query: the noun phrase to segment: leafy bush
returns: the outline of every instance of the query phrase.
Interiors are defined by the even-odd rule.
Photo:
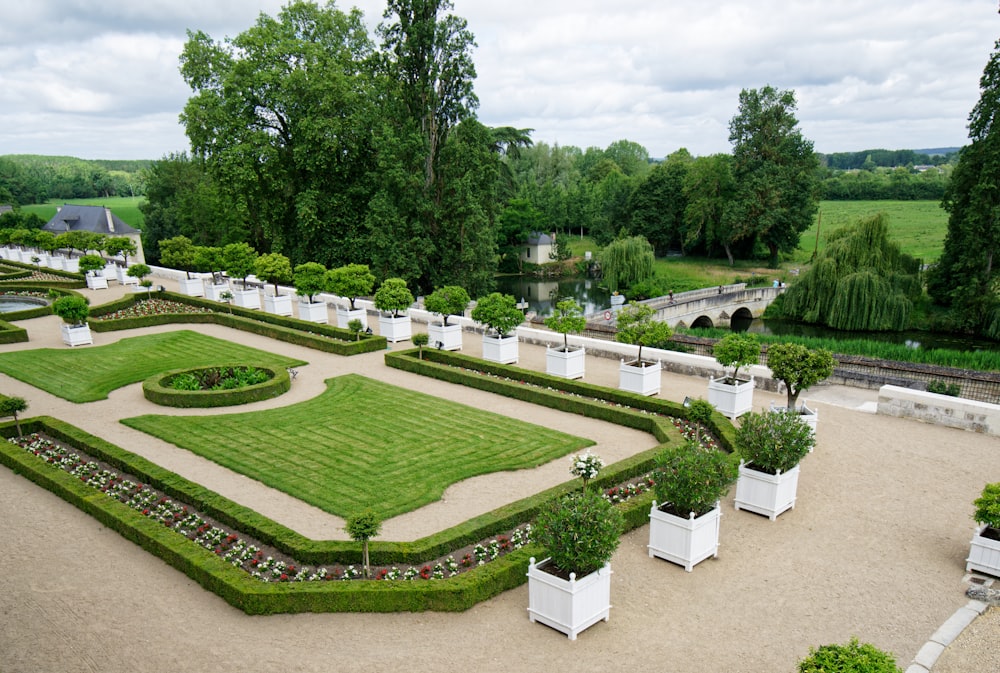
[[[587,575],[603,567],[611,558],[618,546],[624,525],[621,513],[607,500],[600,495],[589,490],[577,493],[572,493],[552,503],[539,514],[536,524],[538,541],[547,549],[553,564],[566,573],[574,572],[579,576]]]
[[[632,301],[617,314],[617,331],[614,338],[619,342],[639,346],[636,362],[642,363],[641,352],[643,346],[655,347],[670,339],[673,331],[666,322],[654,320],[655,310],[648,305]]]
[[[948,383],[935,379],[927,383],[927,391],[933,393],[957,397],[960,396],[961,390],[961,386],[955,383]]]
[[[794,468],[815,444],[815,438],[810,428],[795,411],[752,413],[743,416],[740,426],[736,431],[736,443],[739,454],[747,464],[752,465],[753,469],[771,474],[784,473]]]
[[[988,484],[985,486],[981,496],[973,502],[976,508],[974,518],[977,522],[996,529],[1000,529],[1000,482]]]
[[[860,643],[853,637],[848,645],[824,645],[817,649],[811,649],[808,657],[799,662],[798,673],[902,673],[893,656],[867,643]]]
[[[738,466],[732,455],[700,446],[697,442],[690,441],[685,444],[666,448],[657,458],[654,492],[661,508],[683,518],[692,513],[697,517],[711,511],[738,478]]]
[[[68,295],[56,299],[52,304],[52,312],[63,319],[65,323],[72,325],[79,325],[85,323],[89,313],[89,301],[84,297],[73,295]]]

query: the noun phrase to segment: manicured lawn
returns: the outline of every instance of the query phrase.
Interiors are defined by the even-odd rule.
[[[185,417],[148,415],[121,420],[124,424],[160,438],[344,518],[369,506],[383,519],[438,501],[447,486],[470,477],[499,471],[532,468],[590,445],[592,441],[352,374],[327,380],[328,389],[315,399],[275,410],[204,417]]]
[[[0,354],[0,372],[70,401],[80,403],[106,399],[110,391],[145,379],[158,373],[178,368],[240,363],[261,366],[289,367],[306,364],[302,361],[285,357],[186,330],[123,339],[116,343],[97,347],[28,350]]]

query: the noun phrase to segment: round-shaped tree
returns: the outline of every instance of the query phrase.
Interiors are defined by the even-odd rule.
[[[767,364],[775,378],[785,384],[787,397],[787,409],[793,411],[800,393],[833,374],[834,360],[831,352],[825,349],[810,349],[803,345],[794,343],[780,343],[769,346],[767,350]]]
[[[718,363],[724,367],[734,367],[731,380],[738,381],[738,372],[741,367],[755,364],[759,361],[760,349],[759,341],[756,336],[748,333],[739,333],[733,332],[720,339],[713,347],[713,354]]]
[[[256,258],[254,266],[254,273],[258,278],[266,283],[272,283],[274,287],[275,296],[279,295],[278,287],[278,283],[288,283],[292,281],[293,277],[293,272],[289,258],[282,254],[272,252],[260,256]]]
[[[429,341],[429,335],[425,332],[420,332],[412,335],[411,342],[413,345],[418,347],[418,359],[422,359],[422,353],[423,347],[427,345]]]
[[[501,337],[505,336],[524,321],[524,314],[516,305],[516,301],[513,296],[494,292],[478,300],[471,313],[472,319],[487,326]]]
[[[160,261],[166,266],[186,271],[186,277],[190,279],[190,273],[197,268],[196,258],[197,250],[190,239],[184,236],[178,236],[159,241]]]
[[[582,308],[573,298],[566,298],[557,302],[552,314],[544,320],[544,324],[553,331],[564,334],[564,351],[568,351],[568,333],[580,334],[586,327],[587,321]]]
[[[119,236],[115,237],[109,237],[104,240],[104,251],[112,257],[121,254],[126,267],[128,266],[128,256],[137,254],[137,247],[134,241],[130,238],[126,236]],[[160,244],[161,252],[163,243],[161,240]]]
[[[368,266],[363,264],[349,264],[327,271],[327,290],[336,295],[348,298],[351,310],[356,310],[355,301],[357,297],[366,296],[371,293],[375,283],[375,277],[371,272]]]
[[[79,267],[80,271],[87,273],[104,269],[106,264],[104,259],[101,256],[89,254],[82,256],[79,260]]]
[[[324,291],[327,286],[327,282],[326,278],[327,270],[322,264],[314,262],[306,262],[295,267],[293,281],[297,294],[301,297],[307,297],[310,304],[314,302],[314,296],[319,293]]]
[[[623,524],[622,514],[602,495],[588,490],[569,494],[552,503],[539,514],[534,528],[537,532],[538,542],[548,551],[552,563],[564,573],[575,573],[580,578],[601,568],[609,561],[619,545]]]
[[[376,292],[374,298],[374,302],[377,309],[391,313],[394,318],[399,316],[399,312],[407,309],[414,301],[413,295],[407,287],[405,279],[399,278],[389,278],[384,281]]]
[[[666,322],[653,320],[656,311],[648,305],[632,301],[618,313],[616,320],[617,324],[616,341],[623,343],[639,346],[636,363],[642,364],[641,352],[643,346],[653,347],[669,340],[672,335],[672,330]]]
[[[63,319],[64,322],[70,325],[81,325],[85,323],[89,314],[89,302],[86,298],[75,295],[66,295],[55,300],[52,304],[52,309],[53,313]]]
[[[240,278],[242,286],[246,289],[246,277],[254,272],[257,253],[250,245],[244,242],[227,244],[222,250],[223,268],[232,278]]]
[[[470,301],[469,295],[463,287],[451,285],[438,288],[425,298],[424,303],[425,309],[433,313],[441,314],[443,319],[443,325],[448,326],[448,315],[463,315]]]
[[[363,542],[363,570],[365,579],[369,579],[369,540],[378,535],[381,528],[381,522],[375,513],[368,509],[347,519],[345,527],[352,540]]]
[[[0,417],[5,417],[9,416],[13,417],[18,435],[19,436],[22,434],[19,422],[18,414],[28,409],[28,403],[23,397],[7,397],[0,395]]]

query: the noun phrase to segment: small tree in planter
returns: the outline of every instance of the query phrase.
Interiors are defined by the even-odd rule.
[[[442,350],[460,350],[462,346],[462,328],[460,324],[449,325],[448,321],[449,315],[463,316],[471,298],[463,287],[454,285],[438,288],[424,299],[424,306],[427,311],[440,314],[442,318],[442,324],[432,323],[428,324],[428,337],[439,343]]]
[[[351,319],[360,319],[367,328],[367,315],[365,310],[357,308],[355,302],[358,297],[369,296],[372,292],[376,279],[366,264],[348,264],[328,271],[326,276],[327,282],[326,290],[338,296],[347,298],[350,304],[346,309],[339,306],[336,309],[338,327],[345,327]]]
[[[381,527],[381,521],[372,511],[366,510],[347,519],[345,527],[352,540],[363,542],[363,573],[365,580],[370,578],[369,550],[368,541],[379,534]]]
[[[28,404],[24,398],[20,397],[7,397],[0,395],[0,417],[13,417],[15,424],[18,436],[22,435],[18,414],[27,410]]]
[[[794,507],[795,503],[800,462],[815,444],[814,436],[809,428],[794,411],[775,413],[750,413],[743,418],[736,432],[736,442],[741,460],[735,503],[737,510],[744,509],[768,516],[772,520],[785,511]]]
[[[135,242],[130,238],[126,236],[107,237],[104,242],[104,250],[109,256],[114,257],[118,255],[122,256],[125,267],[128,268],[128,256],[137,254],[137,248]],[[161,240],[161,252],[163,242]]]
[[[607,500],[599,494],[585,490],[567,495],[542,510],[536,521],[537,540],[549,553],[549,557],[538,563],[532,558],[529,564],[529,617],[532,622],[539,621],[567,634],[574,641],[578,633],[601,620],[608,621],[610,608],[610,559],[619,545],[623,522],[622,514]]]
[[[79,258],[79,269],[86,274],[87,285],[91,289],[108,289],[107,279],[100,273],[105,267],[105,261],[101,256],[88,254]]]
[[[760,347],[756,336],[746,333],[731,333],[713,345],[713,353],[717,362],[725,368],[733,367],[733,375],[710,379],[708,393],[708,401],[723,414],[732,420],[752,409],[754,384],[752,376],[747,382],[739,379],[738,372],[741,367],[757,363],[759,359]]]
[[[581,346],[570,350],[568,343],[568,333],[580,334],[586,327],[587,323],[581,306],[572,298],[558,301],[552,315],[544,319],[544,324],[555,332],[562,333],[564,337],[564,344],[562,348],[546,348],[546,361],[547,373],[552,375],[570,379],[582,378],[585,373],[585,351]]]
[[[426,333],[418,333],[413,335],[411,341],[414,346],[418,347],[418,359],[422,359],[422,353],[423,347],[429,343],[429,335]]]
[[[264,294],[265,311],[277,315],[292,316],[291,298],[286,295],[281,295],[278,288],[278,283],[290,283],[294,277],[290,261],[285,255],[271,252],[260,256],[255,261],[255,275],[264,282],[273,284],[274,292],[273,296]]]
[[[902,673],[893,656],[867,643],[860,644],[856,638],[851,638],[849,645],[825,645],[816,649],[810,648],[810,655],[798,663],[798,673]]]
[[[239,278],[244,290],[247,284],[246,277],[254,273],[257,256],[256,251],[248,244],[244,242],[227,244],[222,250],[223,267],[232,279]]]
[[[197,269],[197,249],[189,238],[182,235],[159,241],[160,259],[165,266],[185,271],[185,278],[179,281],[180,290],[184,295],[200,297],[204,295],[204,287],[201,279],[191,279],[191,272]]]
[[[293,284],[299,297],[299,319],[311,322],[326,323],[328,318],[325,302],[314,302],[315,295],[326,290],[327,284],[326,275],[327,271],[324,265],[314,262],[307,262],[294,267]]]
[[[90,328],[86,323],[89,312],[89,303],[86,298],[74,295],[66,295],[55,300],[52,304],[53,313],[63,319],[62,332],[63,342],[70,346],[93,344]]]
[[[689,441],[684,444],[667,448],[657,456],[657,467],[654,478],[654,492],[656,496],[650,511],[650,536],[648,548],[650,557],[658,557],[683,566],[688,573],[700,561],[718,555],[720,510],[719,502],[739,476],[735,457],[720,451],[704,448],[696,441]]]
[[[387,278],[373,296],[376,308],[383,313],[379,319],[380,333],[392,342],[407,340],[411,337],[411,328],[409,316],[401,316],[400,312],[406,310],[414,301],[413,295],[408,288],[405,280],[401,278]]]
[[[795,409],[798,397],[801,392],[832,375],[835,363],[831,351],[824,349],[810,349],[800,344],[792,343],[780,343],[769,346],[767,353],[767,362],[775,379],[785,383],[788,410]]]
[[[219,286],[226,284],[222,273],[225,265],[221,248],[213,246],[195,246],[195,259],[196,269],[200,271],[208,272],[212,274],[212,285]]]
[[[620,365],[620,389],[644,395],[654,395],[660,392],[660,363],[643,361],[641,354],[642,347],[661,344],[670,338],[672,331],[665,322],[652,320],[656,313],[652,307],[632,301],[617,314],[617,330],[615,338],[618,342],[639,346],[636,360],[627,362],[623,360]]]
[[[471,313],[472,319],[488,327],[483,336],[483,357],[487,360],[508,364],[517,362],[518,357],[517,336],[507,336],[524,321],[524,314],[516,305],[514,296],[494,292],[478,300]]]
[[[971,543],[970,554],[967,560],[967,571],[976,570],[1000,577],[1000,482],[987,484],[984,488],[980,497],[974,501],[975,511],[974,518],[981,526],[976,532]]]
[[[151,287],[151,281],[146,281],[146,276],[149,276],[152,272],[151,268],[144,264],[135,264],[128,268],[127,274],[129,277],[136,278],[139,284],[147,289],[147,294],[149,294],[149,287]]]

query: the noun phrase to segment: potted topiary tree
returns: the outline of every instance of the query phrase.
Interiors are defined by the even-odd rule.
[[[257,255],[256,251],[248,244],[244,242],[227,244],[223,248],[222,253],[224,268],[231,279],[239,278],[242,288],[235,287],[231,289],[234,305],[247,309],[261,309],[260,298],[257,289],[247,289],[247,276],[254,274]]]
[[[795,412],[771,413],[750,413],[743,418],[736,432],[736,443],[740,459],[735,505],[737,510],[747,510],[768,516],[772,521],[783,512],[795,506],[800,461],[814,445],[815,439],[809,428]]]
[[[868,643],[859,643],[856,638],[852,638],[848,645],[825,645],[815,649],[810,648],[810,655],[798,663],[798,673],[902,673],[892,655],[876,648]]]
[[[186,296],[200,297],[204,296],[204,284],[200,278],[191,278],[191,272],[197,269],[197,249],[189,238],[182,235],[159,241],[160,259],[163,264],[171,268],[185,271],[185,278],[179,279],[179,291]]]
[[[290,261],[285,255],[272,252],[257,257],[255,261],[255,274],[261,281],[272,284],[274,289],[274,295],[268,295],[265,287],[264,302],[264,308],[265,312],[277,315],[292,316],[291,296],[287,295],[281,295],[278,287],[278,283],[290,283],[294,277]]]
[[[514,296],[494,292],[478,300],[471,313],[472,319],[482,324],[487,328],[484,332],[482,346],[484,359],[505,364],[511,364],[518,362],[518,339],[516,334],[511,334],[524,320],[524,314],[516,305]]]
[[[796,406],[799,394],[833,373],[834,361],[831,352],[825,349],[810,349],[800,344],[792,343],[780,343],[769,346],[767,350],[767,363],[774,379],[782,382],[785,386],[787,397],[787,404],[783,408],[772,404],[770,410],[777,412],[794,410],[815,434],[818,419],[818,410],[810,409],[804,402],[800,407]]]
[[[327,270],[322,264],[314,262],[307,262],[294,267],[293,282],[299,299],[298,304],[298,316],[301,320],[324,324],[328,322],[327,303],[314,301],[315,295],[326,290],[327,284]]]
[[[143,287],[148,291],[152,283],[145,280],[146,276],[149,276],[152,272],[151,268],[144,264],[135,264],[128,268],[127,275],[129,277],[135,279],[137,285]]]
[[[725,416],[734,419],[752,410],[754,382],[753,375],[747,380],[739,379],[738,372],[741,367],[755,364],[759,361],[760,347],[756,336],[748,333],[730,333],[713,345],[713,353],[718,363],[724,367],[733,367],[732,375],[717,378],[710,377],[708,392],[708,401]]]
[[[564,343],[562,347],[546,347],[546,370],[548,374],[569,379],[583,378],[585,373],[585,350],[583,346],[579,346],[571,348],[568,343],[568,333],[580,334],[586,327],[587,323],[581,306],[571,297],[557,302],[552,314],[544,320],[544,324],[555,332],[562,333],[564,337]]]
[[[196,246],[195,253],[195,263],[198,270],[211,273],[210,279],[204,284],[205,298],[215,301],[222,301],[220,294],[229,291],[229,285],[225,281],[223,274],[224,262],[221,248],[212,246]]]
[[[974,518],[981,526],[977,530],[972,540],[969,556],[967,560],[967,571],[978,570],[1000,578],[1000,482],[987,484],[984,488],[980,497],[974,501],[975,511]]]
[[[548,552],[549,556],[539,562],[531,557],[528,570],[529,616],[531,622],[540,622],[566,634],[573,641],[581,631],[602,620],[607,622],[610,611],[610,559],[619,545],[623,524],[622,515],[610,502],[597,493],[586,489],[567,495],[552,503],[539,514],[534,529],[537,533],[537,540]]]
[[[361,264],[347,264],[327,272],[327,290],[333,294],[348,299],[349,304],[348,308],[336,307],[337,327],[345,328],[350,320],[359,319],[367,329],[367,311],[363,308],[358,308],[355,303],[357,298],[370,295],[376,280],[367,265]]]
[[[642,346],[653,346],[668,340],[673,332],[665,322],[652,320],[656,312],[651,306],[633,301],[617,313],[617,330],[615,338],[618,342],[639,346],[636,359],[631,361],[621,360],[619,389],[644,395],[657,395],[660,390],[660,376],[661,366],[659,361],[644,361],[641,356]]]
[[[0,394],[0,418],[9,416],[13,418],[18,436],[22,435],[18,414],[24,412],[28,407],[27,401],[21,397],[7,397]]]
[[[64,343],[70,346],[93,344],[90,328],[86,321],[89,314],[89,303],[86,298],[75,295],[66,295],[55,300],[52,304],[53,313],[63,319],[62,336]]]
[[[718,555],[721,509],[718,503],[736,480],[738,473],[737,463],[733,456],[714,449],[704,448],[698,441],[690,440],[683,444],[667,448],[657,456],[657,467],[654,477],[654,491],[656,498],[650,507],[649,557],[658,557],[682,566],[689,572],[700,561]]]
[[[441,314],[442,322],[428,322],[428,338],[439,349],[452,351],[462,349],[462,326],[458,324],[448,324],[449,315],[463,316],[471,298],[463,287],[454,285],[438,288],[424,299],[424,307],[428,312]]]
[[[79,269],[86,274],[87,288],[94,290],[108,288],[107,278],[104,276],[105,262],[100,255],[88,255],[81,256],[78,261]]]
[[[388,278],[381,285],[374,295],[374,304],[380,312],[379,321],[380,334],[393,343],[410,339],[412,332],[411,324],[409,315],[401,315],[401,312],[409,308],[414,302],[413,295],[407,287],[405,279],[399,278]]]
[[[104,250],[110,257],[115,258],[120,255],[123,261],[123,265],[118,265],[117,262],[112,262],[116,276],[120,284],[124,284],[123,278],[128,267],[128,256],[137,254],[137,247],[135,242],[130,238],[126,236],[117,236],[105,239],[104,244]]]

